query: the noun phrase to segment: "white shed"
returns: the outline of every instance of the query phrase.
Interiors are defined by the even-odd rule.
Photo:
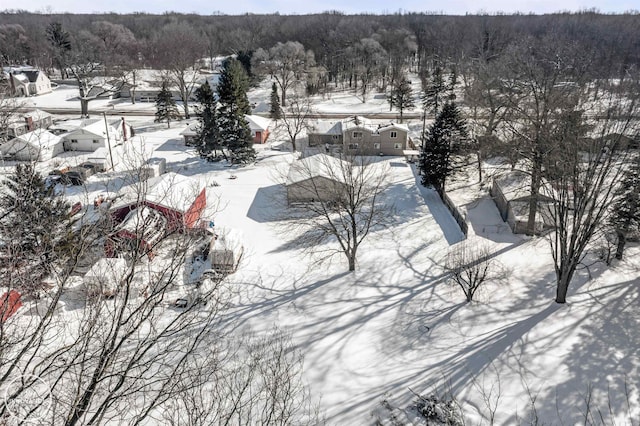
[[[126,260],[121,258],[99,258],[84,276],[84,284],[87,292],[90,296],[101,295],[108,297],[114,296],[119,286],[121,285],[127,274],[129,269]]]
[[[31,132],[26,133],[15,138],[2,145],[0,149],[3,155],[9,155],[20,161],[45,161],[54,157],[63,152],[62,138],[44,129],[37,129]]]
[[[92,152],[102,147],[106,147],[108,142],[113,146],[122,142],[132,134],[131,127],[127,124],[120,120],[111,121],[108,125],[103,119],[97,119],[86,122],[80,127],[64,135],[66,150]]]
[[[231,273],[235,272],[243,255],[244,247],[243,247],[241,234],[237,230],[223,228],[222,230],[216,229],[211,241],[211,247],[209,252],[209,256],[211,263],[211,269],[224,273]]]

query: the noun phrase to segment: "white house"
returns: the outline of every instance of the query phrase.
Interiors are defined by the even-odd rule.
[[[85,121],[81,127],[71,131],[63,136],[64,140],[64,149],[68,151],[81,151],[92,152],[102,147],[106,147],[109,141],[112,147],[130,138],[132,134],[132,128],[123,120],[114,120],[108,123],[101,119]]]
[[[45,161],[54,157],[63,152],[63,145],[61,137],[42,129],[36,129],[36,130],[19,136],[0,146],[0,150],[3,155],[8,155],[20,161]]]
[[[44,94],[52,92],[51,82],[47,76],[41,71],[37,69],[28,67],[24,67],[20,68],[9,68],[8,73],[10,78],[9,83],[14,96],[28,96]]]

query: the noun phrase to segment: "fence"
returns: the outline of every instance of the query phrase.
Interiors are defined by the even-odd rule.
[[[441,198],[445,205],[451,213],[458,224],[466,239],[468,232],[468,224],[467,224],[464,216],[450,198],[444,191],[438,191]]]

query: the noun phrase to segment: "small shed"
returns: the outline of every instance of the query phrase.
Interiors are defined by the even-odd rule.
[[[102,295],[106,297],[114,297],[118,289],[122,284],[128,273],[129,268],[126,260],[121,258],[100,258],[94,263],[84,277],[84,284],[88,295],[93,296]]]
[[[262,144],[266,142],[269,135],[269,128],[271,123],[270,119],[255,115],[245,115],[245,118],[249,125],[250,131],[251,129],[253,143],[258,144]]]
[[[287,198],[289,204],[299,203],[314,202],[318,201],[323,202],[336,200],[345,194],[346,190],[346,184],[343,176],[347,166],[345,161],[335,157],[322,153],[305,158],[292,163],[286,180]]]
[[[3,155],[8,155],[20,161],[45,161],[54,157],[63,152],[62,138],[44,129],[35,129],[37,130],[20,135],[4,144],[0,148]]]
[[[514,233],[527,233],[529,209],[531,198],[530,188],[531,186],[531,176],[525,172],[519,171],[512,171],[494,177],[490,193],[504,221],[508,223]],[[550,213],[554,200],[550,197],[540,194],[537,196],[537,212],[535,222],[535,232],[539,233],[554,226],[554,222]]]
[[[211,246],[209,252],[209,256],[211,264],[211,268],[217,272],[230,274],[236,271],[244,251],[241,234],[237,230],[224,228],[221,230],[216,230],[211,242]]]

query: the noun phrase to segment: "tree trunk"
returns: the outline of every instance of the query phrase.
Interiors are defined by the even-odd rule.
[[[348,255],[349,266],[349,270],[350,272],[355,271],[355,255]]]
[[[566,280],[564,276],[561,276],[557,281],[556,302],[562,304],[566,303],[566,297],[568,290],[568,280]]]
[[[540,168],[541,166],[537,160],[534,160],[534,165],[532,171],[530,192],[529,211],[526,233],[528,235],[535,235],[535,228],[537,212],[537,206],[538,196],[540,185]]]
[[[626,242],[626,236],[624,232],[617,231],[617,236],[617,245],[615,257],[616,259],[621,260],[623,257],[624,250]]]
[[[84,118],[88,118],[89,116],[88,109],[89,101],[91,100],[84,98],[80,98],[81,106],[81,117]]]

